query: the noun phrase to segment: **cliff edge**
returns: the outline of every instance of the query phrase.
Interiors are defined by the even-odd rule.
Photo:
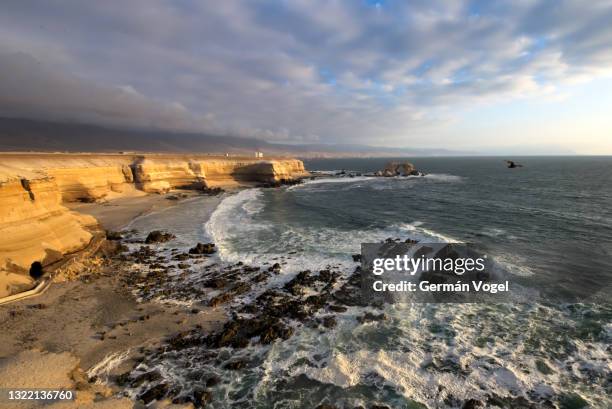
[[[308,175],[301,160],[280,158],[266,160],[240,157],[219,157],[200,155],[153,155],[49,154],[0,154],[0,297],[32,288],[33,282],[29,276],[30,265],[37,260],[44,266],[59,260],[65,255],[85,248],[92,238],[91,230],[97,223],[96,219],[69,210],[63,203],[68,202],[88,202],[112,199],[128,195],[152,193],[162,193],[178,188],[231,187],[253,182],[270,183],[296,180]]]

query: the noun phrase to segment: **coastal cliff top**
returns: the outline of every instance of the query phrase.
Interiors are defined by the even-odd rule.
[[[97,153],[83,152],[75,153],[53,152],[0,152],[0,182],[13,179],[24,178],[30,179],[44,177],[42,170],[50,168],[83,168],[100,166],[129,165],[139,160],[148,159],[164,161],[182,160],[244,162],[250,162],[254,163],[287,160],[296,160],[296,158],[279,156],[274,156],[258,158],[253,156],[241,155],[231,155],[196,153],[191,154],[175,153]]]

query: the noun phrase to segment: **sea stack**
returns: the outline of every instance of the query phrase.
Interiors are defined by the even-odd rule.
[[[397,176],[424,176],[424,174],[416,169],[416,168],[412,163],[405,161],[393,161],[386,164],[383,170],[376,172],[376,176],[390,177]]]

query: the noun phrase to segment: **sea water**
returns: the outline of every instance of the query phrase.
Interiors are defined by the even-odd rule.
[[[304,161],[308,169],[327,171],[330,176],[279,189],[248,189],[226,196],[211,214],[199,214],[198,200],[167,210],[164,216],[148,217],[135,223],[139,228],[164,227],[176,234],[185,244],[210,238],[218,245],[218,262],[266,265],[282,259],[282,273],[265,285],[278,286],[306,268],[315,271],[328,267],[351,273],[355,267],[351,255],[359,252],[361,243],[372,243],[390,238],[411,239],[427,242],[471,242],[481,247],[507,272],[510,280],[533,286],[545,293],[582,295],[587,303],[546,302],[535,299],[509,304],[396,304],[383,307],[388,320],[361,323],[355,318],[365,311],[355,306],[337,315],[338,325],[332,329],[299,327],[290,339],[227,354],[247,354],[254,365],[241,371],[224,371],[217,367],[199,368],[219,375],[224,381],[213,389],[213,407],[312,408],[324,402],[342,407],[367,406],[374,401],[391,407],[428,408],[460,407],[467,398],[518,406],[522,399],[536,407],[545,407],[551,401],[561,407],[578,407],[585,401],[596,407],[610,407],[612,309],[607,299],[612,273],[612,157],[527,157],[514,159],[525,167],[509,170],[501,158],[415,158],[411,160],[426,177],[371,178],[362,175],[383,168],[386,159],[336,159]],[[182,369],[190,357],[167,357],[152,364],[185,383],[197,381]],[[355,177],[335,177],[340,170],[362,174]]]

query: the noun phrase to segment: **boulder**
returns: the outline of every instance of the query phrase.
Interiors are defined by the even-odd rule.
[[[173,234],[156,230],[155,231],[151,231],[147,236],[144,243],[148,244],[157,243],[161,243],[169,241],[175,238]]]
[[[214,243],[197,243],[197,245],[189,250],[189,254],[212,254],[216,252],[215,245]]]
[[[407,162],[390,162],[386,164],[384,169],[376,172],[375,176],[391,177],[396,176],[424,176],[424,174],[418,171],[412,163],[405,161]]]

